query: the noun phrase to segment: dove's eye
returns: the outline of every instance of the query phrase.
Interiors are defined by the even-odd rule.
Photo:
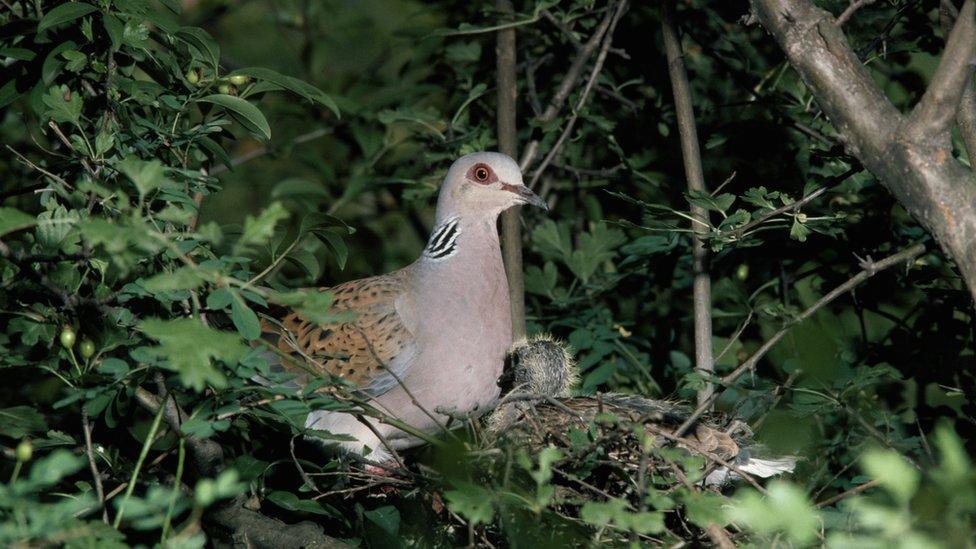
[[[487,166],[480,165],[475,167],[473,171],[474,179],[480,183],[484,183],[488,182],[491,172]]]

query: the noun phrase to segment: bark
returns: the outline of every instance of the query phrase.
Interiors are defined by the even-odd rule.
[[[956,261],[971,295],[976,296],[976,177],[952,156],[950,126],[957,114],[965,86],[971,81],[976,53],[976,10],[973,0],[967,0],[949,37],[938,68],[927,91],[911,113],[903,116],[887,99],[854,53],[833,16],[806,0],[751,0],[754,13],[763,26],[771,33],[835,127],[848,149],[938,241],[946,253]]]

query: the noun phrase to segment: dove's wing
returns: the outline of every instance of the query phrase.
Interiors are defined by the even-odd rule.
[[[338,376],[354,384],[373,396],[382,394],[396,386],[416,356],[417,346],[414,335],[404,322],[400,312],[407,306],[408,274],[405,268],[389,274],[351,281],[325,290],[334,294],[333,312],[351,312],[356,316],[348,322],[320,325],[304,319],[293,311],[277,319],[263,319],[262,326],[265,340],[276,346],[280,352],[303,364],[313,372]],[[281,365],[289,371],[307,374],[307,370],[300,370],[286,360]]]

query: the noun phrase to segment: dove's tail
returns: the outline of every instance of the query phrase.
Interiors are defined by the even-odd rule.
[[[786,473],[792,473],[796,464],[796,458],[792,457],[768,458],[754,458],[749,456],[748,452],[744,452],[736,459],[734,464],[736,471],[723,467],[719,467],[708,475],[703,482],[707,485],[722,485],[734,480],[741,478],[737,471],[756,477],[767,478]]]

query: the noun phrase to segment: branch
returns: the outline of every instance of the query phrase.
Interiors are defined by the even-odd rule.
[[[815,504],[816,508],[821,508],[829,506],[847,497],[877,486],[880,484],[880,480],[874,479],[858,485],[846,491],[831,497]]]
[[[566,100],[571,92],[576,86],[582,76],[585,64],[596,50],[609,26],[613,14],[610,10],[589,39],[579,49],[576,56],[563,78],[543,114],[536,118],[535,123],[541,126],[555,119],[564,106]],[[519,163],[522,170],[527,170],[534,160],[538,152],[539,140],[533,138],[525,149]]]
[[[96,463],[93,446],[92,437],[92,428],[87,409],[82,406],[82,423],[85,442],[85,451],[93,477],[99,504],[102,508],[102,519],[105,524],[109,524],[108,513],[105,503],[106,500],[101,475]]]
[[[720,380],[723,386],[727,386],[737,379],[746,372],[753,370],[762,358],[795,326],[808,318],[821,308],[827,305],[840,296],[850,291],[878,272],[913,260],[925,252],[925,245],[917,244],[876,262],[869,258],[859,264],[862,270],[845,282],[835,288],[801,313],[789,321],[778,331],[758,348],[746,361]],[[699,405],[696,409],[681,425],[675,432],[675,436],[682,436],[701,416],[722,393],[714,393],[709,399]]]
[[[976,1],[967,0],[960,11],[959,16],[949,36],[938,67],[927,90],[910,115],[906,128],[908,138],[917,141],[936,139],[948,142],[948,131],[958,109],[964,91],[972,81],[973,71],[976,60]]]
[[[791,211],[795,212],[827,191],[829,187],[825,186],[817,189],[806,196],[798,200],[775,209],[740,227],[720,232],[714,238],[721,238],[731,236],[735,238],[741,238],[743,234],[770,219],[786,212]],[[846,172],[844,179],[852,173]]]
[[[691,92],[683,59],[683,54],[674,19],[674,7],[671,0],[663,2],[662,30],[670,80],[672,85],[685,172],[689,192],[706,192]],[[708,375],[714,371],[712,344],[711,279],[708,270],[708,252],[705,241],[709,228],[701,223],[692,223],[693,234],[692,243],[694,331],[696,362],[695,369]],[[706,402],[714,391],[714,386],[710,382],[697,392],[698,403]],[[705,208],[692,204],[691,213],[695,219],[708,220],[708,213]]]
[[[956,117],[956,123],[964,143],[971,168],[976,170],[976,92],[971,78],[965,85]],[[940,23],[944,35],[948,37],[958,17],[959,13],[951,0],[940,0]]]
[[[853,16],[856,11],[863,7],[874,3],[877,0],[851,0],[849,5],[841,14],[837,19],[837,25],[842,26]]]
[[[965,9],[966,19],[957,24],[931,87],[911,116],[911,123],[891,104],[853,51],[831,14],[813,5],[810,0],[751,0],[753,12],[778,43],[836,130],[847,149],[863,163],[917,221],[933,234],[947,254],[954,259],[972,296],[976,299],[976,229],[976,176],[957,161],[948,149],[948,132],[925,133],[947,128],[972,67],[973,0],[968,0]]]
[[[609,50],[615,28],[627,6],[627,0],[620,0],[612,14],[611,21],[604,38],[602,46],[594,65],[589,74],[588,79],[562,132],[556,142],[536,169],[528,185],[533,189],[544,171],[560,151],[568,138],[590,94],[601,71]]]
[[[516,118],[517,89],[516,80],[516,32],[514,28],[508,28],[497,32],[496,37],[497,65],[497,126],[499,151],[513,158],[518,157],[518,144]],[[516,205],[501,214],[501,240],[503,259],[508,285],[513,339],[521,339],[525,334],[524,282],[521,235],[520,212],[521,208]],[[496,0],[496,6],[506,19],[510,19],[514,12],[511,0]]]
[[[733,549],[737,546],[731,539],[727,531],[716,523],[710,523],[706,529],[706,533],[712,542],[714,546],[720,549]]]

